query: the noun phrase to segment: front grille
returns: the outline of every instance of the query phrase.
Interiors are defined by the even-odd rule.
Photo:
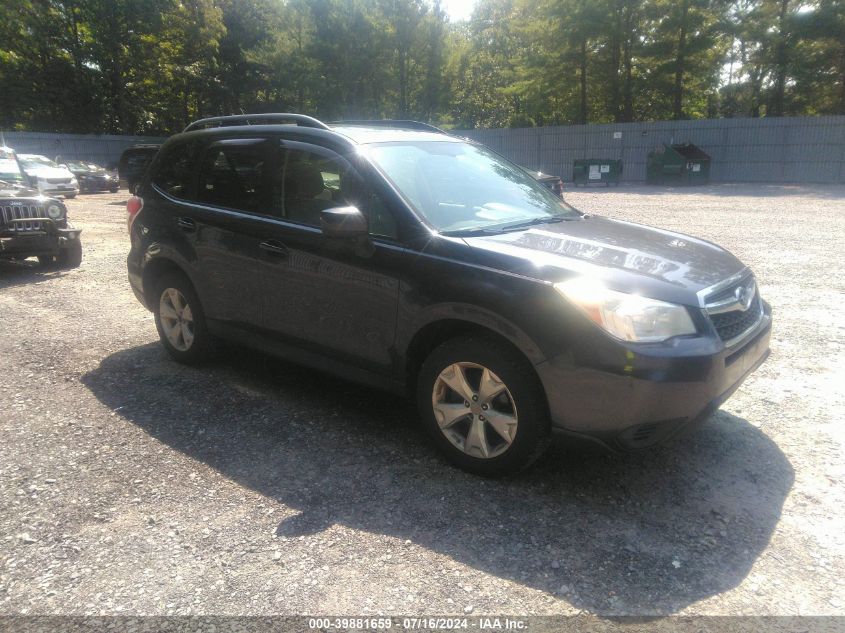
[[[735,344],[738,338],[758,323],[762,315],[762,302],[753,277],[749,272],[748,274],[725,287],[719,288],[704,298],[704,307],[721,340],[728,344]],[[752,297],[750,302],[746,301],[748,296]]]
[[[18,233],[32,231],[42,231],[42,222],[37,221],[25,222],[12,222],[12,220],[24,220],[30,218],[35,218],[44,217],[44,208],[36,205],[4,205],[0,202],[0,223],[4,232],[11,232]]]
[[[49,184],[68,184],[72,181],[71,180],[70,178],[48,178],[46,179]]]
[[[747,311],[742,311],[739,310],[712,315],[710,317],[715,328],[720,337],[723,341],[729,341],[740,335],[751,327],[758,321],[761,312],[760,299],[758,294]]]

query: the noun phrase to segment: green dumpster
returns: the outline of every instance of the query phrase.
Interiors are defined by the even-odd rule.
[[[573,182],[576,186],[602,183],[608,186],[611,184],[618,185],[622,171],[622,161],[614,159],[578,159],[573,162]]]
[[[646,180],[648,184],[671,185],[701,185],[709,183],[709,179],[711,159],[709,155],[692,143],[684,144],[664,144],[648,154]]]

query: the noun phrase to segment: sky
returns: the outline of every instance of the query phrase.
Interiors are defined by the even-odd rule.
[[[454,22],[461,20],[467,20],[471,16],[472,10],[477,0],[441,0],[441,5],[448,15],[451,21]]]

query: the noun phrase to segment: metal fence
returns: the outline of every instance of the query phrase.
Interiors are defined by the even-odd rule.
[[[60,158],[66,160],[81,160],[104,165],[116,164],[123,150],[132,145],[140,143],[162,143],[165,138],[155,137],[107,135],[85,135],[27,132],[2,132],[6,144],[20,154],[26,153],[44,155],[51,159]]]
[[[621,159],[623,163],[622,181],[645,181],[647,154],[662,143],[695,143],[712,157],[711,182],[828,183],[845,183],[845,116],[811,117],[721,119],[615,124],[600,124],[508,129],[476,129],[456,132],[487,145],[519,164],[560,176],[571,183],[573,161],[582,158]]]
[[[805,117],[721,119],[614,124],[602,124],[529,128],[464,130],[456,133],[482,142],[522,165],[562,177],[571,183],[573,161],[582,158],[600,158],[621,159],[623,163],[622,181],[645,181],[646,155],[662,143],[695,143],[712,157],[711,182],[845,183],[845,115],[812,118]],[[6,143],[21,153],[38,153],[53,158],[80,159],[103,164],[115,163],[125,148],[136,143],[164,141],[156,137],[60,134],[25,132],[4,132]]]

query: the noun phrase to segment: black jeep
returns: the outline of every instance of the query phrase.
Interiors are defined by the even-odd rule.
[[[14,151],[5,147],[0,147],[0,260],[7,259],[20,260],[36,255],[42,265],[55,265],[62,268],[78,267],[82,259],[82,250],[80,238],[81,230],[73,228],[67,220],[67,210],[64,204],[58,200],[42,196],[28,187]]]

